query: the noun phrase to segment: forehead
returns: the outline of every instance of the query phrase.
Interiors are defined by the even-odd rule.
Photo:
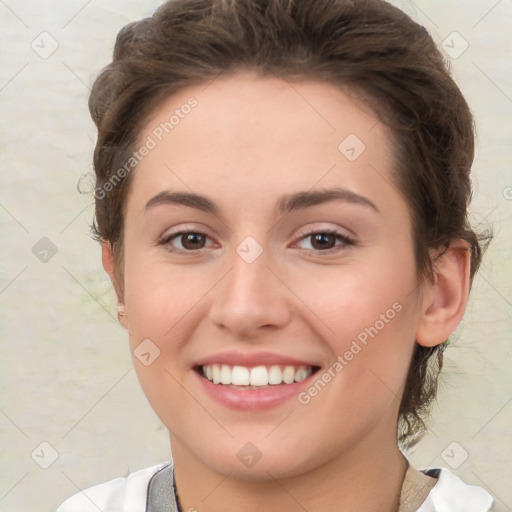
[[[133,186],[137,195],[147,197],[170,188],[221,192],[232,198],[259,193],[262,198],[272,195],[277,190],[302,189],[338,185],[376,195],[392,183],[391,174],[394,161],[391,135],[373,113],[335,86],[321,82],[307,81],[294,82],[274,77],[263,77],[250,73],[239,73],[234,75],[219,77],[211,82],[182,89],[166,99],[157,107],[146,123],[139,137],[138,148],[150,141],[152,148],[137,166]]]
[[[179,90],[160,103],[149,118],[142,130],[141,137],[154,132],[163,123],[170,122],[170,131],[175,138],[182,132],[186,132],[186,125],[201,123],[204,130],[232,139],[234,134],[239,141],[246,135],[250,137],[260,131],[259,135],[278,136],[278,141],[305,138],[312,135],[341,134],[348,128],[362,139],[378,125],[377,135],[389,135],[370,108],[362,101],[357,101],[355,91],[345,90],[328,83],[310,80],[293,81],[289,79],[261,75],[247,71],[219,77],[211,81]],[[191,101],[196,105],[189,109]],[[238,127],[243,127],[244,131],[238,131]]]

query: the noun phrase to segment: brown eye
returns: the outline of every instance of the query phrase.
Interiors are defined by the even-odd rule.
[[[330,249],[334,247],[336,243],[336,237],[334,234],[326,233],[315,233],[317,234],[310,235],[312,243],[312,246],[316,249],[324,250],[326,249]]]
[[[193,252],[205,248],[208,236],[200,232],[188,231],[186,232],[180,232],[169,235],[160,241],[160,245],[164,245],[171,252]]]
[[[354,245],[354,240],[335,230],[322,230],[324,231],[310,232],[299,240],[299,243],[303,243],[304,241],[308,241],[311,247],[302,247],[308,250],[319,253],[321,252],[328,253],[340,251]]]
[[[190,233],[184,233],[180,235],[180,238],[183,248],[192,250],[197,249],[203,248],[205,241],[205,236],[200,233],[188,232]]]

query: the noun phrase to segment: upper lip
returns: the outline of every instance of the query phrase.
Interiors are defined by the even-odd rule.
[[[235,365],[248,367],[277,365],[284,366],[318,366],[310,362],[287,356],[270,352],[245,353],[233,351],[227,351],[207,356],[197,361],[196,366],[204,366],[214,364],[223,364],[233,366]]]

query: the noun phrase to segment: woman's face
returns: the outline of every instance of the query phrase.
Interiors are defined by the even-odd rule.
[[[136,371],[148,400],[170,432],[174,457],[186,458],[218,472],[252,478],[282,477],[303,473],[339,456],[360,457],[362,452],[395,442],[398,410],[421,310],[408,208],[392,180],[393,161],[390,134],[380,122],[334,86],[312,82],[290,83],[281,79],[238,74],[177,92],[160,106],[140,134],[140,158],[126,203],[124,250],[124,296],[127,326]]]

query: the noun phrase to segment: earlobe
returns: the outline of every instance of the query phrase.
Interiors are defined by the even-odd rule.
[[[421,316],[416,333],[416,342],[422,346],[431,347],[441,344],[455,331],[463,316],[467,303],[470,287],[471,254],[466,242],[457,240],[452,242],[448,249],[440,256],[434,264],[434,281],[426,285],[422,306]]]
[[[118,320],[123,327],[127,328],[126,307],[124,303],[124,296],[118,278],[115,259],[110,242],[106,241],[102,241],[101,248],[102,246],[102,266],[109,276],[115,291],[118,300],[117,309]]]
[[[104,269],[112,280],[114,278],[115,270],[115,262],[113,253],[112,248],[110,242],[106,241],[101,241],[102,257],[102,264]]]
[[[126,308],[124,304],[119,302],[118,301],[117,308],[117,312],[118,322],[126,329],[128,329],[126,315]]]

